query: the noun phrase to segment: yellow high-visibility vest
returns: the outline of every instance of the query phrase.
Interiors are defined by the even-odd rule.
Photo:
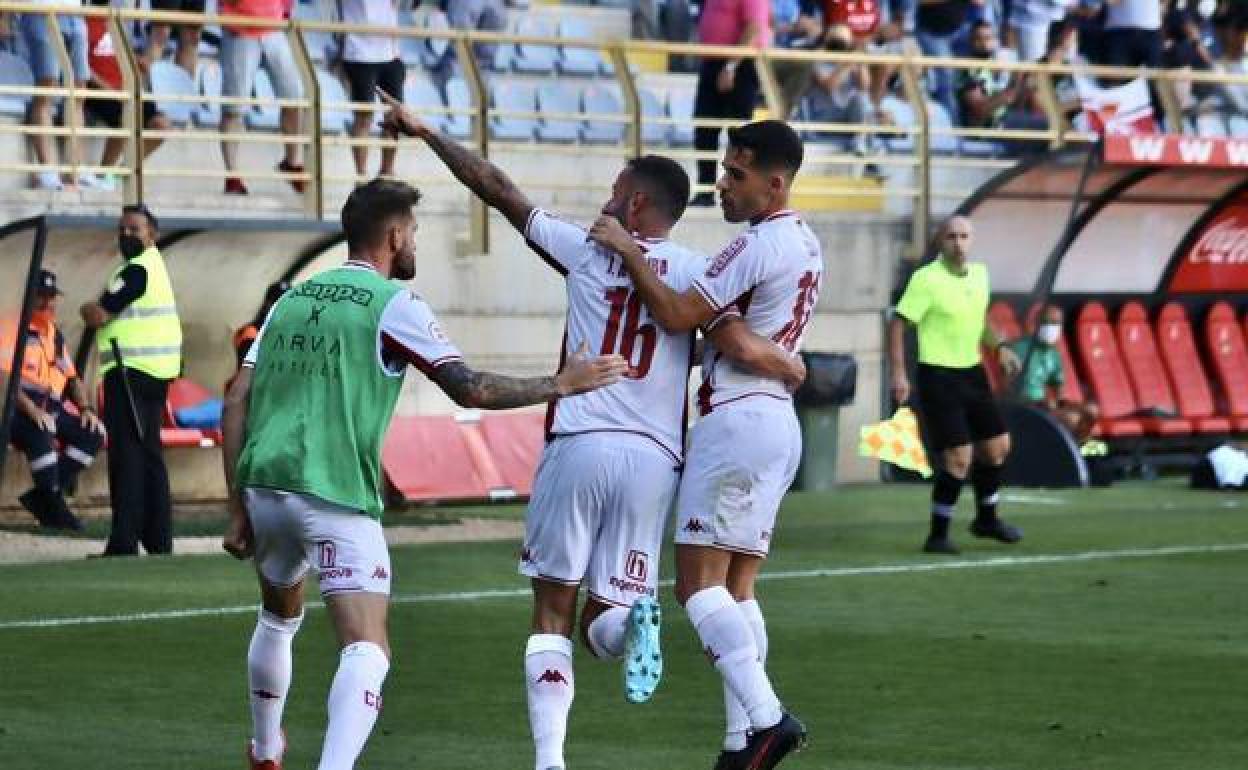
[[[181,367],[182,333],[173,290],[163,258],[157,248],[151,247],[128,263],[124,263],[115,270],[110,279],[110,287],[116,282],[127,264],[138,264],[146,270],[147,284],[143,294],[99,330],[97,340],[100,359],[100,375],[105,374],[117,364],[110,341],[116,340],[126,367],[144,372],[157,379],[170,380],[178,377]]]

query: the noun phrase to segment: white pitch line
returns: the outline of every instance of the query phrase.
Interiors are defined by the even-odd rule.
[[[1091,551],[1072,553],[993,557],[981,559],[770,572],[761,573],[758,580],[765,581],[883,575],[1042,565],[1139,558],[1248,551],[1248,543],[1234,543]],[[259,610],[259,605],[240,605],[224,607],[153,611],[137,613],[19,620],[0,622],[0,631],[139,622],[254,613]],[[407,604],[482,600],[525,597],[531,593],[527,586],[522,588],[392,596],[391,604]],[[323,609],[323,602],[307,602],[307,609]],[[662,585],[671,585],[673,581],[665,580]]]

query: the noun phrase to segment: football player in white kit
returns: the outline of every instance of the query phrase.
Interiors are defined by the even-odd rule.
[[[651,321],[617,255],[589,240],[587,230],[535,207],[501,170],[455,141],[423,125],[408,112],[393,105],[386,124],[390,130],[422,138],[461,182],[503,215],[566,281],[569,307],[562,356],[584,345],[621,354],[631,365],[625,379],[592,400],[579,397],[553,401],[547,413],[548,442],[537,470],[519,569],[533,581],[534,612],[525,654],[526,690],[538,770],[563,767],[567,718],[574,694],[573,641],[579,585],[586,582],[588,597],[580,616],[581,637],[599,659],[624,659],[626,697],[633,702],[647,701],[657,685],[662,665],[658,642],[658,560],[667,513],[674,499],[684,454],[688,376],[695,346],[692,329],[669,333]],[[706,260],[666,239],[689,199],[689,179],[680,164],[656,155],[630,159],[616,180],[602,214],[615,218],[660,280],[683,292],[703,270]],[[749,332],[741,321],[723,323],[713,337],[745,367],[797,387],[805,370],[783,347]]]
[[[801,138],[782,121],[760,121],[729,130],[729,145],[717,187],[725,220],[748,223],[748,229],[727,245],[684,292],[658,279],[631,238],[611,218],[601,217],[591,230],[591,238],[619,254],[654,319],[671,333],[702,326],[713,330],[703,358],[703,381],[698,400],[702,417],[693,430],[679,496],[676,527],[677,599],[683,603],[708,655],[723,678],[727,729],[716,769],[771,768],[805,742],[805,727],[782,708],[764,668],[767,645],[765,626],[754,592],[754,582],[771,542],[778,507],[795,474],[801,451],[801,435],[788,390],[780,380],[754,374],[724,356],[715,343],[714,328],[737,315],[755,332],[796,353],[817,300],[823,267],[820,245],[810,229],[788,206],[791,185],[803,159]]]

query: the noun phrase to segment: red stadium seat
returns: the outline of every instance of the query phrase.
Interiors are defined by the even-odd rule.
[[[999,300],[992,303],[987,312],[987,322],[1001,340],[1014,340],[1021,336],[1021,330],[1012,306],[1005,302]],[[981,358],[990,386],[994,393],[1001,393],[1008,384],[995,357],[986,349],[981,349]]]
[[[1224,417],[1214,417],[1215,407],[1213,393],[1200,359],[1185,308],[1181,304],[1170,302],[1163,307],[1157,321],[1156,336],[1162,357],[1174,388],[1180,416],[1191,421],[1199,433],[1230,433],[1231,421]]]
[[[1138,406],[1143,409],[1153,409],[1172,414],[1177,414],[1177,407],[1166,371],[1161,361],[1145,307],[1139,302],[1134,301],[1126,304],[1119,312],[1117,324],[1117,339]],[[1149,433],[1163,436],[1180,435],[1192,432],[1193,426],[1189,420],[1162,417],[1142,417],[1141,421]]]
[[[1058,340],[1057,346],[1061,359],[1063,371],[1063,384],[1059,396],[1061,400],[1073,403],[1083,403],[1085,399],[1079,377],[1066,339],[1064,335]]]
[[[531,493],[533,480],[539,459],[545,443],[545,410],[529,410],[525,411],[484,414],[481,419],[481,428],[487,445],[505,484],[519,495],[527,496]]]
[[[1215,376],[1226,401],[1226,413],[1230,415],[1236,431],[1248,431],[1248,348],[1241,328],[1236,319],[1234,311],[1226,301],[1216,303],[1209,311],[1205,325],[1205,340]]]
[[[1090,302],[1082,308],[1078,316],[1076,326],[1077,351],[1090,387],[1103,415],[1097,424],[1101,435],[1112,438],[1144,435],[1142,422],[1131,417],[1138,410],[1126,371],[1119,355],[1117,344],[1104,307],[1100,302]]]

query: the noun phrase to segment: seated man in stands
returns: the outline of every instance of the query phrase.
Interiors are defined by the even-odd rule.
[[[1036,90],[1031,83],[1004,70],[983,67],[958,71],[956,90],[962,125],[973,128],[1045,128],[1046,120],[1036,97]],[[973,25],[970,34],[970,58],[988,61],[1012,61],[1016,58],[1011,51],[1000,49],[996,29],[984,20]]]
[[[55,275],[48,270],[40,270],[35,304],[22,344],[24,348],[21,377],[9,439],[29,460],[34,487],[19,497],[20,502],[45,527],[79,530],[82,524],[68,508],[64,498],[65,490],[73,488],[78,474],[91,464],[103,441],[105,429],[86,399],[85,391],[66,350],[64,338],[56,323],[56,309],[60,293]],[[13,358],[13,346],[19,344],[13,323],[0,331],[0,365],[7,365]],[[65,398],[75,406],[77,414],[71,414],[62,406]]]
[[[1024,401],[1049,412],[1068,429],[1080,446],[1087,441],[1100,414],[1097,405],[1091,402],[1079,403],[1061,399],[1059,393],[1065,381],[1061,354],[1056,346],[1063,329],[1063,311],[1057,306],[1049,305],[1045,309],[1037,331],[1034,335],[1026,335],[1007,344],[1023,363],[1024,368],[1019,375],[1022,379],[1020,394]],[[1033,339],[1037,343],[1032,350]]]

